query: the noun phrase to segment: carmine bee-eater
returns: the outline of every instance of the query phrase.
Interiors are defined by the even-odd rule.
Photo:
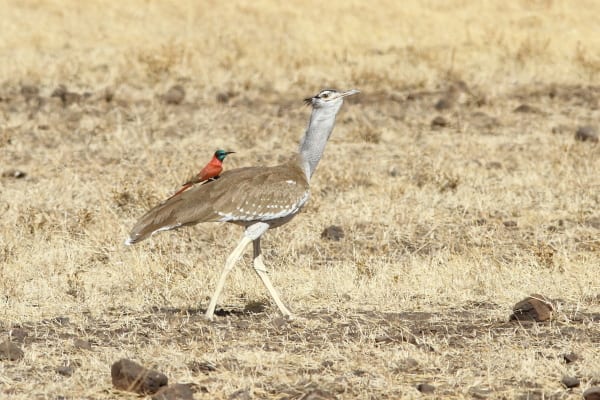
[[[193,186],[194,184],[216,179],[223,170],[223,162],[227,155],[236,152],[222,150],[220,149],[215,152],[212,159],[206,165],[198,174],[183,184],[181,188],[174,194],[170,197],[174,197],[178,195]]]

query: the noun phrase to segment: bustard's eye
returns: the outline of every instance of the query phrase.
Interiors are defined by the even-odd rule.
[[[325,92],[321,94],[321,98],[327,99],[329,96],[329,92]]]

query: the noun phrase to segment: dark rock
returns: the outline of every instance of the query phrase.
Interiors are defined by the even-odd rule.
[[[577,378],[576,377],[564,376],[561,381],[562,384],[567,388],[571,388],[578,387],[580,384],[580,380]]]
[[[73,343],[74,347],[79,349],[86,350],[92,350],[92,346],[90,342],[77,338],[75,338]]]
[[[516,228],[518,224],[517,223],[516,221],[512,220],[506,220],[508,221],[503,221],[503,225],[507,228]]]
[[[187,384],[175,384],[174,385],[164,386],[150,398],[153,400],[193,400],[193,391],[191,385]]]
[[[565,362],[566,363],[568,364],[573,363],[579,359],[579,357],[576,353],[572,352],[564,354],[562,356]]]
[[[14,342],[23,343],[24,339],[29,335],[27,331],[25,329],[19,328],[12,328],[9,332],[9,339]]]
[[[535,107],[531,106],[527,104],[521,104],[513,110],[513,112],[518,113],[527,113],[542,114],[541,110]]]
[[[52,97],[60,98],[62,102],[63,106],[68,106],[74,103],[78,103],[82,98],[80,94],[73,92],[68,91],[65,85],[60,84],[52,93],[51,96]]]
[[[585,400],[600,400],[600,386],[593,386],[595,387],[591,387],[584,391],[583,396]]]
[[[0,344],[0,360],[16,361],[24,357],[24,353],[19,346],[14,343],[7,340],[1,343]]]
[[[182,103],[185,97],[185,89],[180,85],[174,85],[165,93],[163,98],[166,103],[171,104],[177,105]]]
[[[510,320],[523,321],[532,321],[541,322],[550,320],[552,318],[554,307],[549,299],[542,295],[538,294],[533,294],[518,303],[513,307],[513,313],[510,317]]]
[[[468,392],[473,398],[478,399],[484,399],[488,398],[493,394],[492,390],[486,387],[480,386],[474,386],[470,388],[469,388]]]
[[[219,92],[216,96],[216,100],[218,103],[222,103],[224,104],[229,102],[229,100],[237,95],[237,93],[231,90],[223,92]]]
[[[118,389],[127,391],[131,391],[143,395],[154,394],[161,388],[168,385],[168,378],[162,373],[152,370],[147,369],[136,363],[127,359],[121,359],[113,364],[111,368],[111,374],[113,386]]]
[[[74,372],[74,368],[70,365],[63,365],[56,368],[56,372],[61,375],[64,376],[68,377],[72,376]]]
[[[38,97],[39,93],[39,89],[37,86],[26,84],[25,84],[21,86],[21,95],[27,100],[29,100]]]
[[[502,163],[497,161],[490,161],[485,164],[486,169],[501,169],[502,167]]]
[[[583,142],[587,141],[595,143],[599,142],[599,137],[598,132],[596,128],[588,125],[589,126],[583,126],[578,128],[575,134],[575,139]]]
[[[341,226],[331,225],[323,230],[321,234],[321,238],[327,240],[338,241],[342,239],[345,235],[343,230]]]
[[[252,399],[252,397],[249,389],[245,388],[246,389],[240,389],[231,394],[228,398],[228,400],[248,400]]]
[[[417,390],[422,393],[434,393],[435,391],[435,386],[425,383],[421,383],[417,385]]]
[[[442,116],[436,116],[431,122],[431,127],[435,129],[435,128],[439,128],[448,126],[449,124],[448,120]]]
[[[193,361],[189,363],[188,362],[187,366],[190,371],[195,372],[202,372],[206,374],[216,371],[217,369],[215,364],[209,361]]]
[[[21,170],[17,169],[9,169],[2,172],[2,177],[8,178],[21,179],[27,176],[27,173]]]
[[[453,107],[454,103],[454,101],[448,97],[444,97],[437,101],[434,106],[436,110],[440,111],[445,110],[447,110]]]
[[[245,305],[244,310],[244,312],[251,313],[255,314],[264,312],[266,308],[266,306],[265,302],[261,301],[250,301]]]

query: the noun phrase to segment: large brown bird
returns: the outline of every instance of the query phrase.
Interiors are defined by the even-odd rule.
[[[203,222],[229,222],[243,226],[245,230],[242,239],[228,257],[205,314],[207,319],[213,319],[217,301],[223,289],[228,274],[247,246],[252,242],[254,251],[253,265],[255,270],[284,316],[291,318],[292,314],[280,299],[269,278],[261,256],[260,237],[269,229],[283,225],[297,214],[309,198],[309,182],[316,169],[335,124],[336,116],[342,106],[344,97],[358,93],[358,90],[340,91],[327,89],[304,101],[312,107],[310,120],[300,143],[299,151],[286,163],[270,167],[249,167],[230,170],[221,174],[219,179],[207,184],[195,186],[167,200],[148,211],[135,225],[125,243],[129,245],[136,243],[157,232],[174,229]]]

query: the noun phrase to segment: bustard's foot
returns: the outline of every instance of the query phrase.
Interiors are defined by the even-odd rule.
[[[207,311],[204,315],[204,319],[211,322],[214,322],[214,313],[210,313]]]

